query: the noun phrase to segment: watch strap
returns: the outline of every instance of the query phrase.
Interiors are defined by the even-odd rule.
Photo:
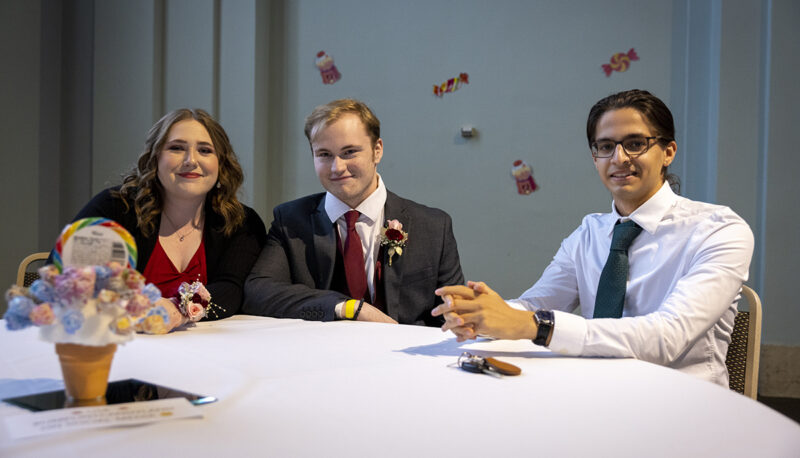
[[[537,333],[536,338],[532,340],[535,345],[546,346],[554,326],[554,313],[549,310],[538,310],[534,313],[533,318],[537,326]]]

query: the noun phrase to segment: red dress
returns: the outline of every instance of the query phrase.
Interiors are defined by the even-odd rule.
[[[184,282],[191,283],[195,281],[199,281],[205,285],[207,282],[207,275],[205,249],[203,238],[200,245],[186,268],[183,272],[179,272],[167,255],[158,239],[143,273],[148,282],[155,284],[161,291],[164,298],[176,297],[180,284]]]

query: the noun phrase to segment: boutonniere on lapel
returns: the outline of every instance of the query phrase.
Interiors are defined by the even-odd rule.
[[[401,256],[408,239],[408,233],[402,230],[402,224],[397,220],[387,220],[386,227],[381,229],[380,244],[382,246],[388,247],[388,252],[389,266],[391,266],[393,257],[395,254]]]

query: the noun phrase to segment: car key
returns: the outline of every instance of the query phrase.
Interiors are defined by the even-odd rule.
[[[495,360],[495,364],[488,364],[485,358],[471,354],[465,351],[459,358],[458,364],[463,370],[474,373],[484,373],[496,377],[501,378],[503,373],[502,371],[497,369],[495,365],[497,363],[506,364]]]

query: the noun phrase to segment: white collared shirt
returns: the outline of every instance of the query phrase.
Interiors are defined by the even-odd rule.
[[[386,187],[379,174],[378,188],[354,209],[361,213],[356,223],[356,230],[361,241],[368,287],[373,303],[375,296],[375,286],[374,282],[375,266],[380,246],[378,241],[384,218],[384,210],[387,194]],[[325,210],[332,223],[336,222],[342,244],[346,241],[347,234],[347,225],[343,215],[352,209],[328,191],[325,198]],[[337,306],[337,315],[340,307]]]
[[[607,259],[615,222],[621,218],[612,202],[612,213],[587,215],[579,228],[563,241],[559,250],[539,280],[519,298],[508,303],[517,308],[555,310],[555,324],[549,348],[563,354],[581,356],[631,357],[671,367],[728,387],[728,378],[725,361],[741,285],[747,278],[754,245],[752,232],[746,222],[727,207],[692,201],[674,194],[665,182],[658,192],[629,216],[644,229],[629,248],[629,274],[623,317],[619,319],[592,319],[600,275]],[[580,305],[580,316],[571,314]]]

